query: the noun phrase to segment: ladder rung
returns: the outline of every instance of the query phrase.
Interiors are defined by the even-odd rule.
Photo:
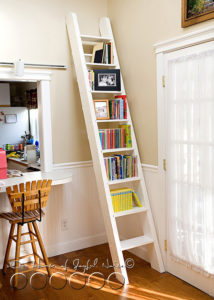
[[[120,94],[123,92],[121,91],[112,91],[98,90],[91,90],[91,93],[93,93],[97,94],[95,93],[100,94]]]
[[[107,153],[122,152],[133,151],[134,150],[133,146],[132,148],[121,148],[107,149],[102,150],[103,153]]]
[[[153,243],[153,239],[149,237],[145,236],[141,236],[139,237],[138,237],[121,241],[121,247],[122,251],[138,247],[146,245]]]
[[[130,121],[127,119],[110,119],[108,120],[96,120],[97,123],[106,123],[110,122],[108,123],[115,122],[122,122],[120,123],[124,122],[125,123]]]
[[[145,207],[135,207],[129,210],[123,211],[122,211],[114,213],[115,218],[116,217],[120,217],[128,215],[140,213],[148,211],[147,210],[147,208]]]
[[[140,177],[129,177],[131,178],[121,179],[114,180],[107,182],[110,184],[108,185],[112,185],[124,183],[135,181],[139,181],[141,180]]]
[[[90,35],[80,35],[80,36],[83,41],[94,42],[106,42],[111,40],[111,38],[109,37],[96,36]]]
[[[89,67],[104,68],[110,68],[108,67],[112,68],[114,68],[117,66],[114,64],[110,64],[100,63],[96,63],[86,62],[86,65]]]

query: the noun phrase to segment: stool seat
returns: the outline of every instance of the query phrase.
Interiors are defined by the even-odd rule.
[[[6,212],[4,213],[0,213],[0,218],[6,219],[7,220],[11,223],[21,223],[22,221],[22,213],[16,212]],[[25,223],[33,221],[36,221],[40,216],[40,211],[38,210],[31,210],[33,211],[28,211],[24,212],[24,221]],[[43,217],[45,214],[42,210],[41,213]]]
[[[6,191],[11,205],[12,211],[10,212],[0,212],[0,218],[7,220],[11,224],[4,261],[3,272],[5,274],[8,267],[11,267],[11,262],[15,262],[13,268],[15,272],[14,275],[14,283],[13,287],[18,287],[18,278],[20,265],[19,260],[23,259],[32,255],[37,266],[40,262],[41,259],[44,263],[48,274],[50,277],[52,273],[48,260],[48,259],[37,223],[37,221],[41,222],[44,213],[42,210],[46,205],[51,188],[52,180],[43,179],[45,180],[41,180],[23,183],[19,185],[15,185],[12,187],[7,187]],[[31,254],[20,256],[20,247],[27,244],[31,244],[32,252]],[[12,242],[16,242],[15,258],[9,259]],[[29,231],[22,233],[22,227],[25,223]],[[42,257],[38,254],[36,244],[37,242],[39,246],[42,254]],[[22,236],[26,236],[31,239],[22,241]],[[15,228],[17,228],[17,234],[14,234]]]

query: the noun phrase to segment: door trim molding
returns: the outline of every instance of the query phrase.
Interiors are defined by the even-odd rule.
[[[154,46],[156,54],[162,53],[166,53],[178,50],[184,48],[203,43],[207,42],[212,41],[214,40],[214,26],[210,26],[205,28],[183,35],[158,43],[154,44]]]

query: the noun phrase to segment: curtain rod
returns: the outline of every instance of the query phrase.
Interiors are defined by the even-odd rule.
[[[49,64],[51,65],[47,64],[36,64],[28,63],[24,63],[24,66],[29,67],[34,67],[45,68],[60,69],[67,69],[67,66],[63,65],[55,65]],[[14,63],[10,62],[0,62],[0,65],[3,66],[14,66]]]

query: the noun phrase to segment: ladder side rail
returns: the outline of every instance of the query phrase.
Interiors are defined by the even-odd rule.
[[[139,153],[135,134],[131,117],[129,107],[128,100],[127,102],[127,114],[129,122],[127,123],[131,125],[131,132],[133,148],[134,148],[134,153],[137,157],[137,164],[138,176],[141,178],[140,183],[141,195],[143,196],[143,200],[147,209],[147,213],[148,223],[144,222],[143,226],[143,230],[144,234],[152,237],[154,241],[154,250],[151,254],[151,263],[152,267],[160,272],[164,272],[165,270],[161,254],[153,218],[151,211],[151,208],[148,196],[147,188],[146,187],[144,175],[142,170],[142,166],[140,161],[140,157]],[[100,21],[100,32],[102,36],[107,36],[111,37],[113,43],[114,55],[114,63],[116,64],[116,68],[120,69],[120,66],[116,48],[116,46],[109,18],[104,17]],[[126,94],[122,75],[121,73],[121,90],[123,94]]]
[[[120,273],[123,277],[125,281],[125,284],[128,284],[128,278],[124,260],[122,253],[116,222],[114,215],[109,187],[105,169],[101,145],[97,128],[96,118],[94,113],[93,100],[88,78],[88,73],[86,65],[82,43],[80,36],[79,28],[76,14],[71,13],[66,17],[67,25],[70,41],[78,82],[81,97],[83,112],[85,117],[86,127],[90,145],[97,184],[101,206],[103,214],[108,240],[114,266],[119,264],[120,268],[115,268],[115,271]],[[121,282],[121,277],[116,276]]]

